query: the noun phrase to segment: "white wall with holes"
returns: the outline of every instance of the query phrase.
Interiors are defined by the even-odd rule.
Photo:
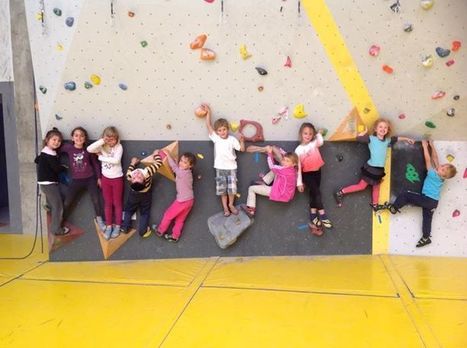
[[[76,10],[81,9],[72,28],[62,25],[62,20],[50,13],[53,8],[63,6],[65,1],[46,1],[49,30],[43,36],[41,32],[41,23],[33,18],[30,23],[38,85],[57,86],[56,91],[40,96],[41,116],[47,128],[57,126],[67,132],[79,124],[89,129],[91,136],[96,137],[105,126],[112,124],[119,128],[124,139],[135,140],[170,139],[197,140],[208,139],[203,121],[195,118],[193,110],[201,102],[209,102],[216,117],[224,117],[231,121],[249,119],[261,122],[265,130],[265,139],[296,139],[299,126],[305,119],[332,131],[352,107],[304,11],[298,12],[297,4],[292,2],[253,2],[245,0],[208,3],[204,1],[138,1],[122,0],[114,1],[112,16],[110,1],[75,1]],[[218,56],[215,61],[200,61],[200,50],[190,50],[189,43],[202,33],[209,35],[204,47],[214,50]],[[57,52],[55,46],[61,31],[74,32],[69,51]],[[273,126],[272,119],[283,106],[289,106],[290,116]],[[299,121],[291,115],[296,104],[304,104],[308,117]],[[90,74],[97,74],[102,82],[89,89],[83,87],[84,81],[90,81]],[[252,57],[244,61],[238,52],[243,43]],[[75,91],[64,90],[63,84],[73,80],[77,86]],[[263,77],[256,72],[255,66],[261,66],[269,72]],[[57,60],[66,55],[66,62],[63,69]],[[37,1],[28,1],[29,7],[37,10]],[[288,55],[291,59],[292,67],[284,67]],[[118,87],[122,82],[128,87],[125,91]],[[142,47],[141,41],[147,42],[147,47]],[[129,11],[134,13],[133,18],[128,15]]]
[[[454,178],[446,180],[442,190],[438,207],[434,213],[432,227],[432,244],[421,248],[416,248],[415,245],[422,235],[422,209],[417,207],[403,207],[400,214],[391,216],[390,231],[390,252],[396,254],[408,254],[432,256],[467,256],[467,180],[466,176],[467,166],[467,142],[457,142],[435,141],[435,146],[438,152],[440,164],[448,163],[448,155],[453,156],[452,164],[456,166],[458,173]]]
[[[430,134],[437,140],[467,140],[467,73],[467,49],[467,24],[465,17],[467,10],[467,0],[451,0],[435,1],[431,9],[425,10],[421,7],[419,0],[399,0],[400,12],[393,12],[390,8],[397,0],[366,0],[352,1],[326,0],[341,33],[380,114],[391,119],[397,133],[415,136]],[[435,51],[436,46],[451,50],[453,41],[460,41],[463,46],[457,51],[451,51],[448,57],[440,58]],[[426,55],[433,55],[433,64],[431,68],[424,67],[421,62]],[[380,47],[379,56],[371,56],[368,49],[374,44]],[[441,99],[430,99],[436,91],[443,91],[447,94]],[[381,69],[385,63],[394,69],[393,74],[388,74]],[[447,111],[451,108],[455,109],[455,117],[447,117]],[[404,31],[405,24],[412,24],[413,29],[410,33]],[[432,122],[437,128],[429,128],[424,125],[428,121]],[[452,60],[453,64],[448,67],[446,63]],[[460,96],[457,101],[454,96]]]

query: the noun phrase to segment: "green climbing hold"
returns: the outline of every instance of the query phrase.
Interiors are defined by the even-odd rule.
[[[429,121],[426,121],[425,124],[425,126],[429,128],[434,128],[432,129],[436,128],[436,126],[433,122]]]
[[[144,40],[140,42],[141,46],[144,48],[148,46],[148,42]]]
[[[406,167],[406,170],[405,175],[406,179],[412,183],[417,182],[415,181],[420,182],[420,180],[418,172],[417,172],[415,167],[412,164],[408,163]]]
[[[92,83],[88,82],[90,81],[85,81],[84,83],[84,87],[87,89],[91,89],[93,87]]]
[[[321,133],[323,137],[326,137],[327,133],[328,133],[328,129],[324,128],[322,130],[321,128]]]
[[[47,92],[47,88],[41,85],[40,87],[39,85],[39,90],[44,94],[48,93]]]
[[[61,16],[62,14],[62,10],[58,8],[54,8],[53,11],[53,13],[57,16]]]

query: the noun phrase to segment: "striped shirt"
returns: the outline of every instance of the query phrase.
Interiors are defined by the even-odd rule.
[[[142,193],[147,192],[151,189],[152,185],[152,180],[153,176],[161,166],[162,164],[162,160],[160,156],[155,154],[154,158],[155,162],[145,168],[136,168],[135,165],[130,164],[127,170],[126,175],[127,180],[131,183],[132,175],[133,171],[141,171],[144,177],[144,189],[138,192]]]

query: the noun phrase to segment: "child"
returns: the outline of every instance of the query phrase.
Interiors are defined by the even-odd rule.
[[[382,179],[385,175],[384,168],[386,157],[388,147],[399,141],[405,141],[410,144],[414,144],[414,140],[406,137],[390,137],[391,130],[391,126],[388,120],[380,118],[374,122],[373,135],[368,136],[366,130],[358,135],[356,140],[368,144],[370,152],[370,159],[366,162],[362,168],[361,180],[356,184],[345,187],[335,193],[336,202],[340,208],[342,205],[344,195],[350,193],[364,190],[368,185],[372,185],[372,203],[370,204],[374,211],[381,209],[381,206],[378,204],[380,183]]]
[[[231,214],[237,215],[239,211],[235,208],[234,199],[237,192],[237,167],[235,150],[243,152],[245,148],[243,135],[239,140],[229,134],[229,124],[227,120],[222,118],[215,121],[214,128],[211,124],[211,111],[208,105],[202,104],[206,111],[206,124],[209,134],[210,139],[214,142],[214,157],[215,155],[214,167],[216,170],[216,194],[220,196],[224,212],[224,216],[227,217]]]
[[[332,224],[325,212],[322,201],[320,189],[321,175],[321,168],[324,164],[319,149],[324,142],[321,131],[317,132],[313,124],[307,122],[302,124],[299,130],[300,145],[294,150],[299,158],[299,167],[297,183],[297,187],[300,193],[304,191],[304,186],[308,187],[309,191],[310,223],[318,227],[323,226],[327,228],[332,228]]]
[[[59,188],[59,173],[65,170],[64,166],[60,165],[56,150],[60,147],[62,140],[62,135],[57,128],[53,128],[52,130],[48,131],[43,142],[44,146],[39,155],[35,158],[35,162],[37,165],[37,173],[38,183],[42,192],[45,194],[47,202],[51,211],[51,220],[50,231],[55,235],[64,235],[70,232],[68,227],[62,227],[63,203]]]
[[[392,214],[396,214],[403,207],[408,204],[411,204],[422,208],[423,214],[422,230],[423,234],[422,238],[418,242],[416,247],[422,247],[431,243],[431,225],[434,212],[438,205],[441,190],[445,180],[454,177],[457,171],[454,165],[447,163],[439,166],[437,153],[433,143],[422,140],[423,151],[426,167],[428,172],[423,184],[422,193],[418,193],[407,191],[399,195],[393,204],[389,204],[387,207]],[[431,147],[431,157],[430,154],[429,147]]]
[[[253,185],[249,186],[247,201],[247,206],[244,208],[246,213],[251,217],[255,216],[256,208],[256,194],[269,197],[271,201],[288,202],[292,200],[295,193],[297,178],[297,174],[298,156],[292,152],[286,153],[283,151],[279,151],[271,146],[266,146],[268,157],[267,159],[270,170],[262,179],[265,184]],[[274,165],[273,152],[280,154],[280,165]],[[272,186],[268,186],[272,183]]]
[[[70,213],[72,203],[77,195],[86,189],[90,194],[96,216],[95,221],[104,232],[105,228],[105,224],[102,218],[103,213],[101,204],[99,187],[101,186],[101,176],[99,163],[96,156],[88,152],[85,148],[85,144],[88,139],[87,131],[81,127],[76,127],[71,131],[72,143],[64,143],[60,149],[60,153],[66,153],[69,159],[71,170],[71,174],[72,180],[65,195],[63,220],[65,220]]]
[[[138,208],[140,209],[140,217],[137,231],[142,238],[150,237],[151,231],[148,227],[152,201],[152,178],[162,164],[162,160],[159,154],[159,150],[155,150],[153,153],[153,158],[155,162],[143,169],[141,168],[136,168],[140,161],[137,157],[132,158],[126,173],[126,177],[130,184],[130,189],[127,200],[125,205],[123,223],[122,228],[119,230],[124,233],[128,233],[131,226],[131,218]]]
[[[119,133],[115,127],[111,126],[104,129],[102,134],[102,138],[87,147],[88,152],[98,154],[98,160],[101,161],[101,169],[102,173],[101,182],[101,186],[103,194],[106,225],[104,232],[104,236],[106,240],[118,237],[122,220],[123,173],[121,164],[121,160],[123,153],[123,148],[119,140]],[[114,220],[115,224],[112,228],[112,213],[114,213]]]
[[[185,153],[180,157],[178,165],[174,160],[166,151],[167,158],[170,166],[175,174],[177,197],[166,211],[163,216],[162,220],[156,230],[156,235],[162,237],[171,242],[178,242],[181,235],[184,223],[192,208],[194,203],[193,182],[193,178],[192,169],[196,162],[196,157],[190,152]],[[166,232],[167,230],[172,220],[175,220],[171,235]]]

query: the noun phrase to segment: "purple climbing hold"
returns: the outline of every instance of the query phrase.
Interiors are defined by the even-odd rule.
[[[76,83],[72,81],[71,81],[64,83],[64,87],[66,90],[73,91],[76,89]]]
[[[441,47],[437,47],[435,50],[439,57],[443,58],[448,56],[450,54],[450,50],[449,49],[445,49]]]
[[[72,27],[74,23],[74,18],[72,17],[67,17],[65,21],[65,23],[68,27]]]
[[[119,83],[119,85],[118,85],[120,89],[123,89],[121,90],[125,91],[129,88],[128,87],[127,85],[123,83]]]

